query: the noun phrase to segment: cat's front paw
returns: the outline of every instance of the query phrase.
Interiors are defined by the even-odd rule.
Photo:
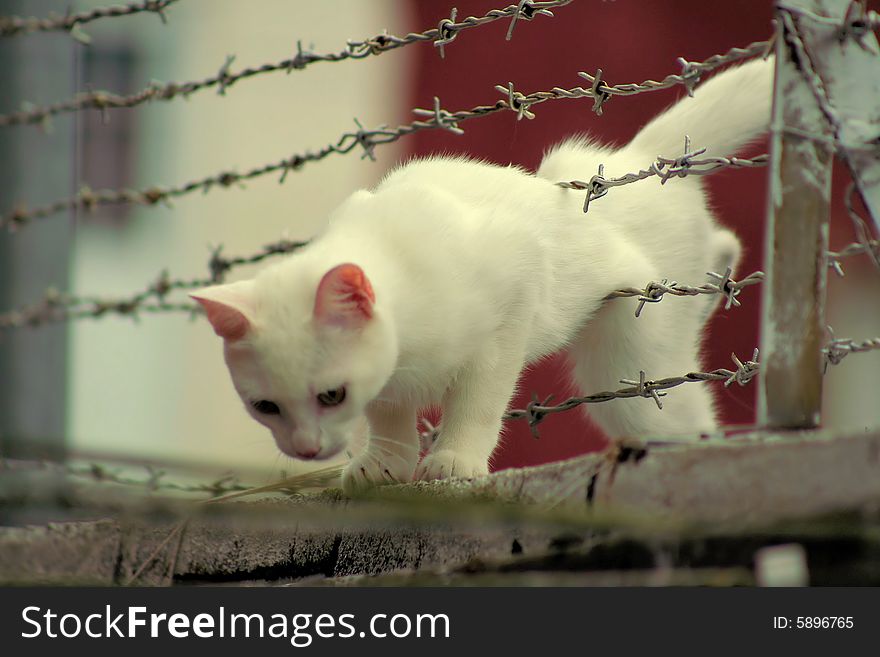
[[[473,456],[469,454],[446,449],[442,449],[426,455],[417,468],[414,476],[414,480],[433,480],[454,477],[468,479],[488,474],[488,465],[486,459]]]
[[[409,464],[402,458],[389,455],[377,454],[369,449],[353,458],[345,468],[342,474],[341,480],[343,492],[348,495],[357,494],[375,486],[410,482],[412,480],[413,466]]]

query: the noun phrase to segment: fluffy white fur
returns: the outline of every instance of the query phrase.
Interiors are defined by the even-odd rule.
[[[289,455],[325,459],[345,449],[352,437],[369,431],[368,445],[346,468],[342,483],[348,491],[375,483],[482,475],[497,443],[503,416],[523,366],[567,348],[576,387],[587,393],[618,388],[620,378],[636,377],[642,368],[654,379],[698,369],[702,328],[718,300],[702,298],[653,305],[636,320],[633,301],[602,301],[610,291],[665,278],[695,284],[705,281],[705,272],[736,265],[740,249],[735,237],[715,223],[699,178],[676,179],[661,187],[657,179],[613,191],[582,213],[584,193],[555,186],[556,181],[590,178],[602,162],[608,178],[645,168],[656,156],[680,156],[686,133],[695,147],[709,147],[709,154],[727,156],[766,129],[770,112],[771,64],[758,60],[720,74],[648,124],[630,144],[618,150],[603,149],[582,138],[568,141],[550,151],[535,176],[517,167],[503,167],[457,158],[435,158],[411,162],[391,173],[372,191],[357,191],[333,213],[328,229],[306,248],[267,268],[252,280],[209,288],[194,295],[205,307],[216,332],[225,338],[225,357],[235,386],[250,413],[271,430],[280,449]],[[685,386],[666,396],[662,412],[651,403],[615,402],[590,406],[591,416],[609,436],[691,434],[716,428],[714,403],[707,386]],[[439,404],[443,413],[441,434],[428,455],[418,464],[417,410]],[[316,402],[316,394],[345,387],[345,401],[328,409]],[[278,414],[260,413],[251,402],[271,400]]]

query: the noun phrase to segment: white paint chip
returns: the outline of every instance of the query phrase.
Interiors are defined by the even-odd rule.
[[[764,587],[786,587],[805,586],[809,585],[809,574],[805,549],[800,544],[785,544],[759,549],[755,555],[755,572],[758,585]]]

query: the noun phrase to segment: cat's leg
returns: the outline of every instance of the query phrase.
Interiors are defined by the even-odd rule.
[[[366,408],[370,426],[370,434],[365,449],[348,464],[342,475],[342,487],[345,492],[350,493],[375,485],[411,481],[419,457],[419,441],[416,426],[416,411],[414,407],[394,405],[383,402],[373,402]]]
[[[488,473],[488,461],[497,444],[504,413],[512,396],[524,362],[525,348],[518,343],[522,340],[505,335],[497,340],[495,349],[476,360],[458,375],[454,384],[445,394],[442,403],[442,420],[439,437],[416,470],[415,478],[422,480],[442,479],[452,477],[470,478]]]
[[[733,271],[733,276],[738,277],[737,267],[740,262],[741,253],[742,249],[738,239],[732,232],[724,229],[716,229],[711,236],[706,250],[709,256],[708,265],[708,270],[723,275],[728,267]],[[704,300],[705,310],[702,321],[703,328],[719,306],[723,304],[724,295],[718,295],[705,295],[709,298]]]
[[[646,307],[638,318],[634,317],[634,302],[617,299],[607,301],[587,325],[570,349],[573,377],[584,395],[628,387],[620,379],[638,380],[640,370],[644,370],[649,380],[676,376],[701,369],[698,353],[703,322],[703,308],[683,306],[693,299],[665,299],[662,303]],[[688,436],[697,437],[700,432],[712,432],[717,426],[717,415],[710,385],[705,383],[686,383],[671,390],[661,398],[662,410],[649,398],[620,399],[587,406],[589,414],[609,437]]]

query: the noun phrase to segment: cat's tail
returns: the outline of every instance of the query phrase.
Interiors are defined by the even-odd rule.
[[[773,61],[758,58],[735,68],[728,69],[695,88],[694,97],[685,97],[648,123],[624,149],[645,155],[648,159],[659,156],[672,158],[683,154],[685,136],[689,136],[692,149],[708,148],[707,155],[726,157],[731,155],[768,129],[770,117],[772,95]]]

